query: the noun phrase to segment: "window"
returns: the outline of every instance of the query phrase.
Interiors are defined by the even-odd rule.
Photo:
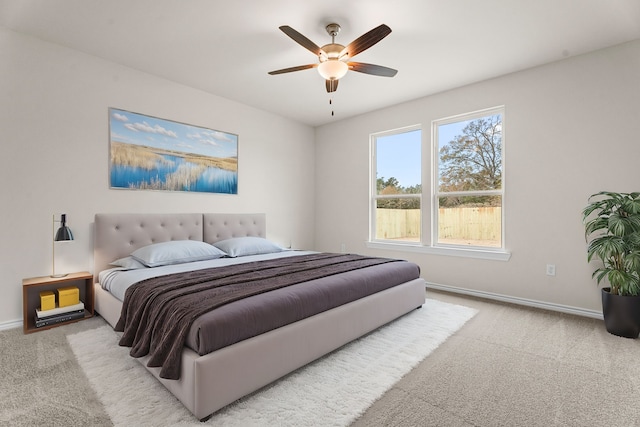
[[[504,107],[498,107],[432,121],[431,141],[422,141],[421,125],[371,135],[370,237],[367,247],[400,250],[506,261],[511,257],[504,244]]]
[[[421,207],[422,203],[421,164],[421,157],[422,133],[420,127],[414,126],[408,128],[372,135],[372,174],[371,191],[371,240],[378,241],[391,241],[417,244],[421,242]]]
[[[435,121],[432,125],[434,146],[434,166],[433,229],[433,246],[472,247],[487,249],[503,249],[503,131],[504,111],[502,107]]]

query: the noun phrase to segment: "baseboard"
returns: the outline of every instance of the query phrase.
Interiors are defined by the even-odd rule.
[[[20,327],[24,326],[22,320],[14,320],[12,321],[0,322],[0,331],[2,330],[6,330]]]
[[[563,305],[509,296],[487,292],[474,290],[427,282],[426,285],[427,289],[431,289],[466,295],[526,306],[538,308],[603,320],[602,312]],[[14,321],[0,322],[0,330],[4,330],[22,327],[22,320],[12,320]]]
[[[603,320],[603,316],[602,312],[598,311],[563,305],[522,298],[509,296],[487,292],[468,289],[433,283],[427,281],[427,289],[431,289],[454,293],[461,294],[504,302],[531,307],[538,308],[586,317]]]

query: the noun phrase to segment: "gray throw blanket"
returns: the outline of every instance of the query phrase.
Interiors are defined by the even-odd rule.
[[[303,282],[375,265],[400,261],[393,259],[379,258],[348,254],[334,254],[320,253],[200,270],[173,274],[144,280],[133,285],[127,289],[120,318],[115,329],[124,333],[119,345],[131,347],[130,355],[134,357],[150,356],[147,366],[152,367],[161,367],[160,378],[179,379],[181,355],[189,328],[197,317],[216,308],[240,299]]]

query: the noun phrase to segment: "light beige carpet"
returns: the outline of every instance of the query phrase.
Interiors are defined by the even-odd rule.
[[[426,426],[492,427],[497,426],[536,426],[623,427],[640,426],[640,339],[631,340],[607,334],[602,321],[429,290],[428,298],[479,309],[477,314],[392,387],[351,425],[356,427],[383,426],[403,427]],[[69,347],[66,336],[106,325],[98,316],[75,324],[24,336],[21,329],[0,331],[0,426],[111,426],[111,421]],[[54,394],[43,392],[53,384],[56,390]]]
[[[27,335],[23,334],[22,328],[0,331],[0,426],[20,427],[25,426],[108,426],[112,424],[101,403],[78,365],[74,354],[68,344],[65,335],[105,324],[101,318],[93,318],[77,323]]]
[[[483,427],[506,426],[547,427],[554,426],[597,427],[623,427],[640,426],[640,339],[621,338],[607,333],[601,320],[593,319],[428,290],[428,297],[479,309],[478,314],[398,383],[353,424],[357,427],[374,426],[440,426]]]
[[[250,396],[220,410],[205,424],[232,426],[347,426],[400,379],[474,315],[477,310],[428,299],[422,309],[416,310],[360,339],[303,368]],[[118,336],[109,326],[68,336],[68,340],[79,362],[115,426],[203,426],[181,404],[136,361],[127,354],[129,349],[117,346]]]

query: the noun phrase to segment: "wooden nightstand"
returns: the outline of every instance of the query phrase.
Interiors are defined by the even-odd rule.
[[[29,278],[23,279],[22,283],[23,289],[23,329],[25,334],[48,329],[58,326],[79,321],[93,316],[94,310],[93,275],[88,272],[79,272],[75,273],[71,273],[66,276],[56,278],[48,276]],[[79,299],[84,303],[85,313],[83,318],[76,319],[36,328],[34,319],[35,311],[40,305],[40,292],[49,290],[55,292],[56,289],[67,286],[77,286],[79,289]]]

